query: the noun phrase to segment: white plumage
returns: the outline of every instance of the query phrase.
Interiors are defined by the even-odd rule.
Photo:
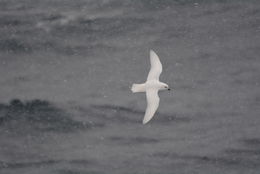
[[[154,51],[150,50],[150,60],[151,66],[150,71],[147,78],[147,81],[152,80],[158,80],[159,82],[159,77],[162,71],[162,65],[158,56]]]
[[[158,91],[161,90],[170,90],[170,89],[167,84],[163,83],[159,81],[159,78],[162,71],[162,65],[158,56],[153,50],[150,50],[150,56],[151,68],[147,78],[147,80],[145,83],[141,84],[133,84],[131,89],[133,93],[140,92],[146,92],[147,104],[147,106],[145,114],[143,121],[143,124],[145,124],[151,120],[155,113],[158,108],[160,99],[158,95]]]

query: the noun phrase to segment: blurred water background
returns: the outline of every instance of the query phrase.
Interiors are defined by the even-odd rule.
[[[256,0],[160,0],[96,0],[0,0],[0,164],[0,174],[47,174],[110,174],[157,174],[161,173],[198,174],[258,174],[260,170],[260,61],[260,2]],[[160,56],[164,69],[160,79],[173,87],[174,91],[160,93],[161,101],[159,109],[153,120],[143,127],[142,120],[146,105],[145,94],[132,94],[129,88],[133,82],[145,82],[150,64],[148,54],[151,48]]]

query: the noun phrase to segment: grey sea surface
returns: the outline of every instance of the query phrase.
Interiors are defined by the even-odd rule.
[[[0,0],[0,167],[0,174],[141,174],[259,174],[260,170],[260,46],[260,1],[254,0],[167,0],[163,1],[155,0],[100,0],[96,1],[86,0]],[[132,94],[130,90],[131,84],[145,82],[150,66],[149,55],[150,48],[159,55],[164,68],[160,79],[175,90],[160,92],[160,106],[154,118],[146,125],[141,125],[146,105],[145,94]]]

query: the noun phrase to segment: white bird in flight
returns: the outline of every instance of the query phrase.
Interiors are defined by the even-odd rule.
[[[162,65],[157,54],[152,50],[150,50],[150,58],[151,66],[150,71],[148,75],[147,80],[145,83],[141,84],[133,84],[131,89],[133,93],[140,92],[146,92],[147,104],[147,106],[145,114],[143,121],[143,124],[145,124],[151,120],[155,113],[159,105],[160,97],[159,99],[158,92],[160,90],[170,90],[169,86],[166,84],[159,81],[159,77],[162,71]]]

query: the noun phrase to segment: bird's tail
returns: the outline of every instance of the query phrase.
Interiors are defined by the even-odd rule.
[[[145,92],[145,84],[133,84],[131,89],[133,93],[140,92]]]

